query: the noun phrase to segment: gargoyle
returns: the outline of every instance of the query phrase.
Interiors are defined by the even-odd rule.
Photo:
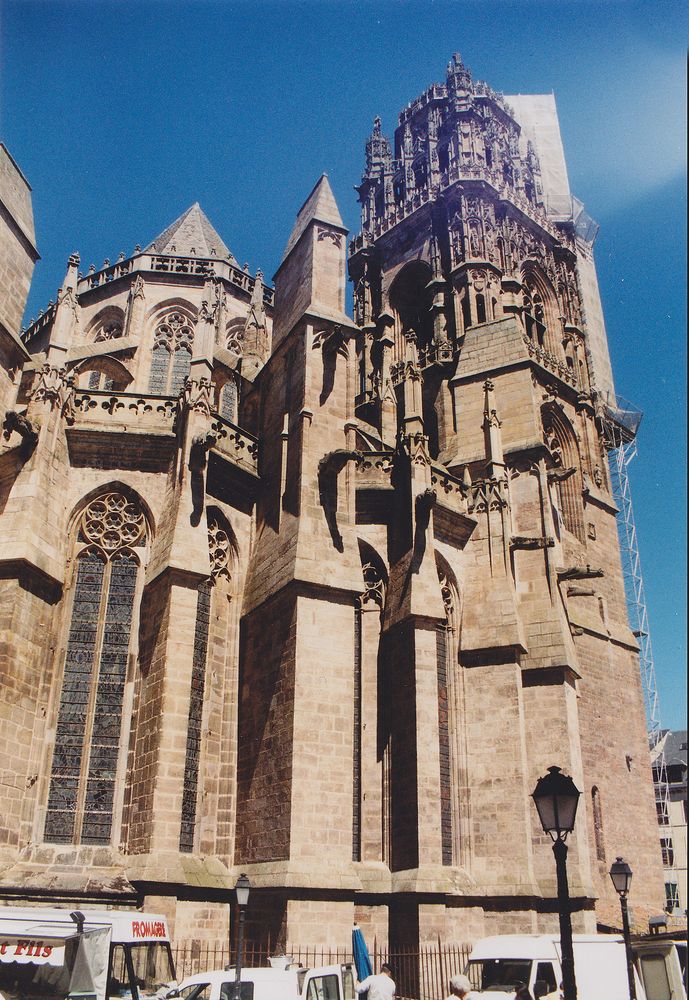
[[[192,472],[200,473],[205,467],[207,462],[207,454],[217,442],[217,436],[212,430],[193,438],[190,448],[189,461],[189,467]]]
[[[571,467],[566,469],[559,469],[551,470],[547,473],[548,481],[551,482],[563,482],[576,473],[576,467]]]
[[[435,504],[437,499],[435,490],[428,488],[416,496],[415,505],[417,524],[422,524],[424,528],[428,525],[431,511]]]
[[[190,480],[193,508],[190,522],[194,525],[199,523],[204,506],[205,491],[204,472],[206,468],[208,453],[217,441],[218,437],[212,430],[192,438],[189,455],[189,467],[191,474]]]
[[[32,454],[38,442],[38,434],[31,422],[25,415],[13,410],[7,411],[3,425],[3,436],[8,441],[13,431],[18,433],[22,439],[19,449],[20,453],[26,457]]]

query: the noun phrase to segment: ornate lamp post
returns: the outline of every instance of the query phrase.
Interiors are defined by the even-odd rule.
[[[235,888],[237,903],[239,910],[239,922],[237,956],[234,994],[235,1000],[240,1000],[241,992],[241,972],[242,966],[245,912],[248,902],[251,886],[249,879],[245,874],[241,874],[236,883]]]
[[[636,1000],[636,995],[633,965],[633,961],[628,913],[627,897],[630,887],[633,873],[628,863],[621,857],[617,857],[615,861],[611,866],[609,873],[615,889],[620,897],[628,979],[630,1000]]]
[[[574,964],[570,903],[566,865],[568,849],[565,840],[574,827],[576,812],[580,794],[571,777],[564,775],[559,767],[550,766],[547,775],[539,779],[532,795],[543,830],[553,838],[553,851],[556,863],[558,904],[562,960],[562,975],[564,1000],[576,1000],[577,995]]]

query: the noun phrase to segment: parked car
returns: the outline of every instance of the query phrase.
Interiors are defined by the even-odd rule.
[[[302,967],[294,966],[285,969],[265,968],[245,968],[241,970],[241,984],[240,1000],[355,1000],[355,968],[353,964],[347,963],[307,969]],[[170,990],[166,996],[171,999],[178,997],[184,1000],[236,1000],[236,973],[234,967],[224,970],[200,973],[186,978],[176,987]]]

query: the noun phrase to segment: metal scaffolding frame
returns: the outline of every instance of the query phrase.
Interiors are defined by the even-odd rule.
[[[659,825],[665,820],[669,823],[669,810],[670,798],[663,740],[665,733],[661,726],[661,722],[651,638],[628,471],[628,466],[637,455],[636,436],[643,414],[618,396],[608,392],[607,397],[598,394],[597,414],[608,454],[612,496],[619,509],[617,524],[625,591],[630,627],[639,644],[639,661],[647,720],[649,748],[651,752],[659,748],[654,764],[654,780],[656,807]],[[676,868],[674,863],[663,867],[666,875],[672,875],[677,882]]]

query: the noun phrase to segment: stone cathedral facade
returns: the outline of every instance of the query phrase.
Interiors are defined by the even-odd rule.
[[[0,318],[0,660],[1,666],[0,899],[146,907],[168,913],[177,940],[225,941],[235,877],[245,871],[253,884],[246,931],[255,943],[347,946],[353,920],[380,943],[467,942],[489,933],[556,929],[554,861],[529,795],[552,763],[571,773],[582,794],[568,862],[576,930],[590,930],[619,908],[606,871],[622,853],[634,868],[633,906],[662,910],[662,879],[636,642],[628,626],[613,499],[596,404],[612,383],[592,254],[592,223],[569,193],[552,98],[504,98],[476,81],[456,55],[445,77],[403,110],[391,141],[376,118],[359,189],[363,227],[350,242],[325,174],[300,209],[272,285],[242,268],[197,204],[151,243],[87,273],[73,254],[56,300],[19,336],[19,322],[36,253],[28,188],[4,153],[2,237],[5,311]],[[346,264],[354,288],[355,318],[345,313]]]

